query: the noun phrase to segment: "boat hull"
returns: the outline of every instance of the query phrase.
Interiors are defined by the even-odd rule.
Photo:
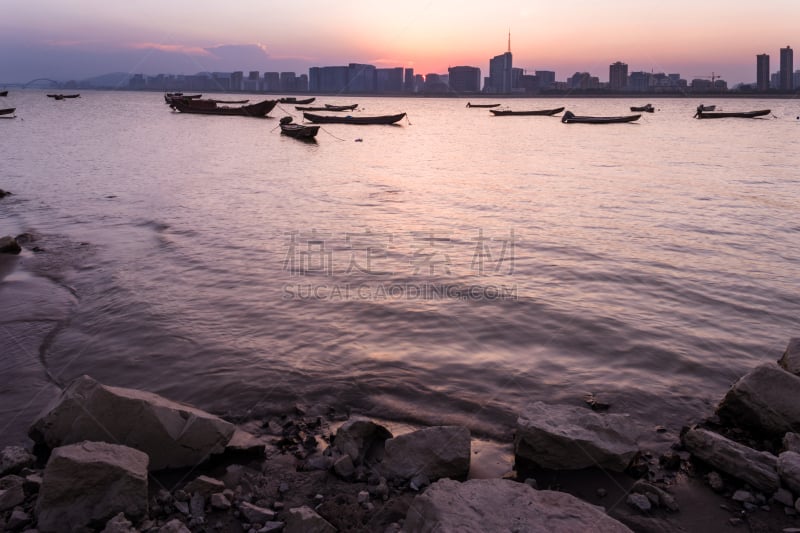
[[[630,111],[633,112],[645,112],[652,113],[656,110],[655,109],[651,104],[646,104],[648,105],[637,107],[630,107]]]
[[[523,111],[497,110],[489,110],[495,116],[552,116],[565,110],[564,106],[559,108],[543,110]]]
[[[699,119],[733,118],[754,118],[764,116],[770,114],[772,110],[766,109],[768,110],[761,110],[746,112],[699,112],[694,116]]]
[[[467,103],[466,107],[471,108],[493,108],[498,107],[502,104],[475,104]]]
[[[205,100],[175,100],[170,105],[173,109],[182,113],[199,114],[231,116],[245,116],[263,118],[277,105],[277,100],[266,100],[254,104],[235,107],[218,106],[215,101]]]
[[[562,117],[562,122],[568,124],[576,123],[591,124],[605,124],[626,123],[633,122],[639,119],[641,116],[640,114],[625,116],[606,117],[584,116],[576,116],[568,110]]]
[[[297,104],[302,105],[309,104],[315,101],[315,97],[304,99],[299,100],[294,97],[285,97],[279,99],[278,102],[284,104]]]
[[[349,124],[366,125],[389,124],[393,124],[399,121],[406,116],[406,112],[394,115],[378,116],[361,116],[357,117],[349,116],[331,116],[319,115],[303,112],[304,119],[314,123],[334,123]]]
[[[7,108],[5,109],[0,109],[0,116],[5,115],[11,115],[15,112],[16,108]]]
[[[291,124],[281,124],[281,133],[294,138],[303,139],[311,139],[315,138],[319,130],[320,126],[316,125],[308,126],[309,125]]]

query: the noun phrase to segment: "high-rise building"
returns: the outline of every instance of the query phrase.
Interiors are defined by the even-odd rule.
[[[489,67],[488,86],[484,86],[484,91],[489,93],[502,94],[512,93],[512,54],[509,50],[508,52],[498,55],[490,59]]]
[[[618,61],[610,65],[609,70],[609,88],[613,90],[622,90],[627,88],[628,76],[628,65],[619,61]]]
[[[297,78],[295,72],[280,72],[280,90],[284,92],[292,92],[297,90]]]
[[[376,69],[376,91],[379,93],[399,93],[403,91],[403,78],[404,72],[402,67],[398,67],[394,68],[380,68]]]
[[[770,82],[770,57],[767,53],[757,55],[756,69],[757,71],[756,76],[757,86],[757,90],[761,92],[765,92],[769,90]]]
[[[406,68],[404,72],[404,92],[408,92],[411,93],[415,92],[415,85],[414,78],[415,80],[414,72],[414,68]]]
[[[276,92],[280,91],[280,74],[277,72],[265,72],[264,75],[263,86],[263,90],[267,92]]]
[[[793,88],[793,51],[789,45],[785,48],[780,48],[780,90],[785,91],[791,91]]]
[[[476,67],[466,66],[457,66],[448,68],[450,88],[457,93],[473,93],[480,92],[481,74],[480,69]]]
[[[352,93],[374,93],[376,90],[376,66],[365,64],[350,63],[348,66],[347,92]]]
[[[309,69],[309,88],[310,92],[339,93],[345,91],[348,81],[348,66],[330,66],[328,67],[313,67]]]

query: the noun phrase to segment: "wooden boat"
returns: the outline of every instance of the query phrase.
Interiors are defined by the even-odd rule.
[[[295,97],[285,97],[279,99],[278,102],[284,104],[297,104],[302,105],[309,104],[315,101],[315,97],[304,99],[299,100]]]
[[[647,105],[636,107],[630,107],[630,111],[635,112],[644,112],[653,113],[655,110],[651,103],[645,104]]]
[[[210,99],[210,101],[212,101],[218,104],[245,104],[249,103],[249,99],[239,100],[226,100]]]
[[[406,116],[406,112],[394,115],[374,116],[331,116],[319,115],[303,112],[304,119],[314,123],[331,123],[354,124],[364,125],[375,124],[393,124],[399,121]]]
[[[699,107],[694,117],[700,119],[727,118],[754,118],[767,115],[771,113],[771,109],[742,112],[708,112],[702,111]]]
[[[277,105],[277,100],[266,100],[253,104],[237,107],[219,106],[212,100],[199,100],[175,99],[170,105],[171,108],[182,113],[239,116],[264,117]]]
[[[709,105],[707,106],[702,104],[698,106],[698,110],[703,112],[714,111],[716,110],[716,105]]]
[[[0,91],[0,97],[6,97],[8,95],[8,91],[6,90],[2,90],[4,91]]]
[[[295,109],[299,111],[321,111],[336,112],[351,111],[356,109],[357,105],[350,106],[321,106],[323,107],[315,106],[295,106]]]
[[[280,123],[281,133],[294,138],[303,139],[313,139],[318,133],[320,126],[316,125],[308,125],[292,123],[293,118],[288,116],[280,119]]]
[[[467,108],[492,108],[500,106],[502,104],[471,104],[469,101],[466,105]]]
[[[350,111],[355,110],[358,106],[358,104],[346,105],[337,105],[325,104],[325,110],[330,111]]]
[[[70,99],[75,98],[79,98],[81,94],[47,94],[48,97],[53,98],[57,100]]]
[[[185,93],[179,92],[173,93],[165,93],[164,97],[166,104],[170,104],[174,99],[182,98],[183,99],[200,99],[202,96],[202,94],[188,95],[183,94]]]
[[[16,108],[8,108],[4,109],[0,109],[0,116],[11,115],[15,112]]]
[[[640,114],[625,116],[599,117],[593,116],[576,116],[571,112],[567,110],[562,117],[562,122],[568,124],[574,123],[597,124],[626,123],[638,120],[641,116]]]
[[[561,112],[564,110],[564,106],[559,108],[542,110],[524,111],[498,110],[491,109],[490,112],[495,116],[551,116]]]

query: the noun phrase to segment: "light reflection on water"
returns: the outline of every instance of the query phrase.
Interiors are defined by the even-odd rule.
[[[79,302],[42,359],[63,380],[85,373],[111,384],[149,389],[221,413],[246,416],[287,409],[296,402],[327,402],[388,419],[434,423],[463,423],[488,436],[507,437],[516,412],[535,400],[580,403],[586,391],[606,398],[618,412],[630,412],[646,425],[661,424],[674,428],[705,414],[732,381],[757,362],[776,359],[796,327],[798,263],[798,180],[791,146],[797,133],[796,101],[725,100],[725,109],[772,107],[777,120],[695,121],[693,99],[657,99],[658,111],[634,124],[605,126],[563,125],[557,117],[491,117],[487,110],[466,109],[461,100],[356,98],[369,114],[408,112],[410,121],[396,127],[323,126],[315,146],[280,136],[276,119],[186,116],[170,112],[158,94],[97,92],[70,102],[55,102],[36,91],[14,94],[21,120],[7,121],[3,151],[10,154],[0,186],[18,193],[0,208],[11,230],[39,232],[48,253],[23,258],[26,266],[74,289]],[[514,109],[565,106],[577,114],[619,115],[638,103],[621,99],[528,100],[504,102]],[[3,418],[17,412],[44,381],[36,356],[21,375],[6,382]],[[29,417],[53,394],[51,390],[29,404],[15,429],[22,433]]]

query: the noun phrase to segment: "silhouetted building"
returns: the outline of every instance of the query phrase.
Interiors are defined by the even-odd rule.
[[[309,71],[309,88],[311,92],[320,92],[337,93],[344,92],[347,86],[348,80],[348,66],[330,66],[328,67],[312,67]]]
[[[538,87],[541,89],[549,89],[553,88],[556,82],[555,79],[555,71],[537,70],[536,69],[535,74],[537,81]]]
[[[793,83],[793,51],[789,45],[785,48],[780,48],[780,90],[785,91],[790,91],[794,88]]]
[[[770,56],[767,54],[757,54],[756,71],[757,69],[756,78],[756,87],[758,91],[764,92],[769,90],[770,84]]]
[[[260,84],[260,73],[257,71],[249,71],[247,78],[243,80],[243,90],[249,92],[256,92],[261,89]]]
[[[376,90],[376,68],[372,65],[365,64],[349,63],[348,68],[347,88],[345,92],[354,93],[374,93]]]
[[[379,93],[401,93],[403,90],[403,74],[404,72],[402,67],[395,68],[380,68],[376,69],[376,91]]]
[[[280,91],[287,92],[293,92],[297,90],[296,83],[297,85],[297,78],[295,72],[280,72]]]
[[[411,93],[416,92],[414,80],[415,76],[414,75],[414,68],[406,68],[404,72],[404,92],[407,92]]]
[[[598,77],[593,77],[587,72],[576,72],[568,81],[568,85],[570,89],[577,89],[581,90],[592,89],[598,89],[600,85]]]
[[[309,84],[309,80],[308,75],[302,74],[296,78],[296,91],[301,92],[308,92]]]
[[[212,73],[212,78],[213,86],[214,90],[227,91],[231,90],[231,74],[229,73],[217,72]]]
[[[628,90],[635,91],[644,92],[648,90],[650,85],[650,78],[651,74],[647,72],[641,71],[631,72],[629,76],[628,83]]]
[[[280,85],[280,74],[277,72],[265,72],[264,75],[263,86],[263,90],[267,92],[278,92],[281,90]]]
[[[241,91],[243,86],[243,82],[244,76],[242,71],[237,71],[230,74],[230,90],[235,91]]]
[[[489,75],[486,83],[484,87],[485,92],[497,94],[507,94],[512,92],[513,85],[512,82],[512,53],[509,51],[505,53],[494,57],[490,59],[489,68]]]
[[[609,88],[612,90],[622,90],[626,88],[628,83],[628,65],[618,61],[610,65],[609,70]]]
[[[449,85],[451,90],[458,93],[473,93],[480,92],[481,76],[480,68],[468,66],[457,66],[448,68],[449,78]]]
[[[446,76],[434,73],[425,74],[425,79],[424,92],[429,93],[435,93],[440,94],[449,92],[450,89],[448,85]]]

